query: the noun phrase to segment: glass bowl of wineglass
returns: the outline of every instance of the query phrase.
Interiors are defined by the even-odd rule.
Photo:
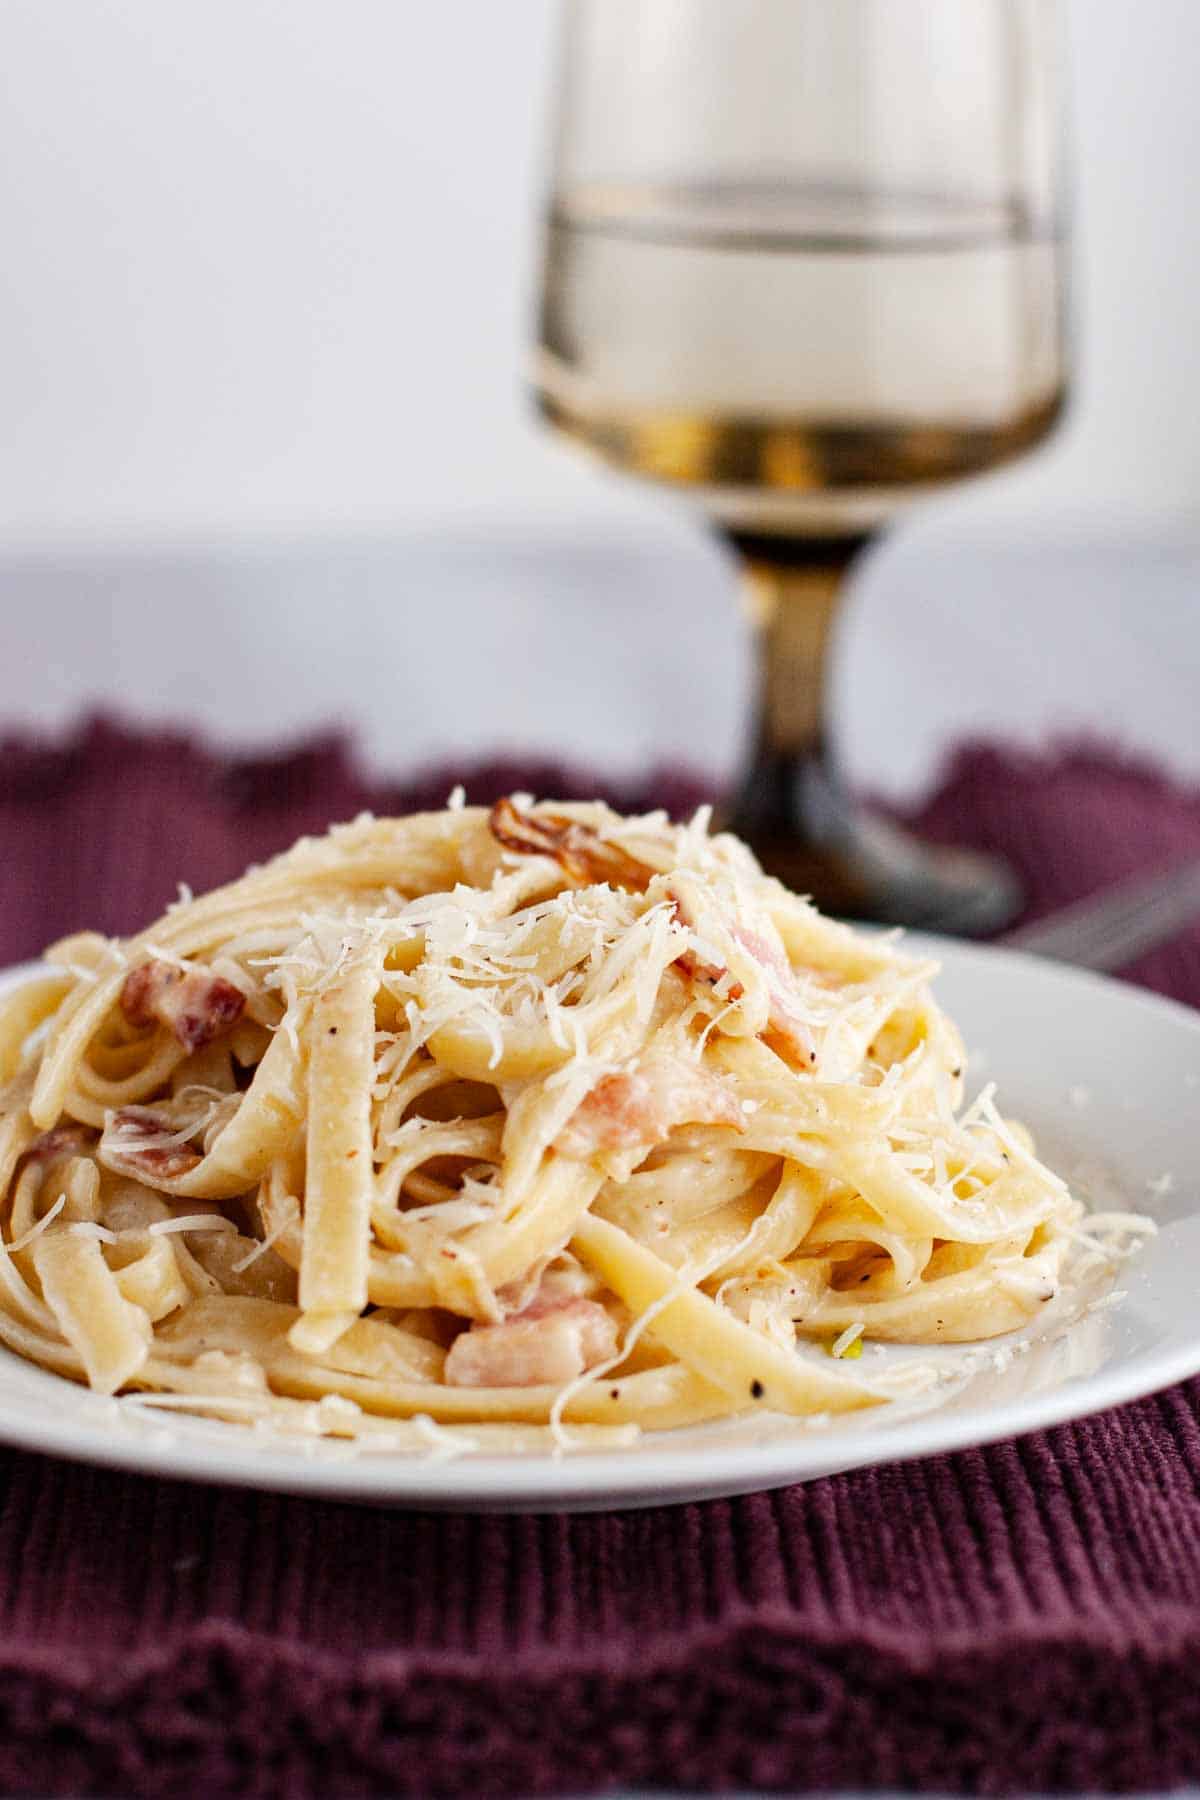
[[[564,0],[534,384],[540,413],[565,437],[631,474],[689,492],[740,559],[748,614],[759,642],[757,707],[748,762],[723,815],[773,873],[843,915],[975,934],[999,927],[1020,903],[1015,878],[990,857],[924,845],[853,804],[832,757],[824,697],[831,635],[847,569],[867,544],[915,503],[1029,452],[1053,430],[1067,387],[1065,214],[1056,0]]]

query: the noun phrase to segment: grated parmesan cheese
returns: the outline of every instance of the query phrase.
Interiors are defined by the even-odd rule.
[[[10,1254],[24,1250],[45,1232],[51,1223],[63,1209],[66,1203],[66,1195],[62,1193],[44,1215],[22,1235],[7,1245],[7,1249]]]
[[[196,1231],[218,1231],[237,1234],[237,1226],[233,1221],[221,1215],[211,1214],[193,1214],[172,1217],[151,1223],[147,1229],[151,1236],[166,1236],[174,1233]]]
[[[118,1242],[118,1234],[96,1222],[82,1221],[69,1224],[66,1229],[69,1234],[77,1237],[93,1239],[105,1244],[114,1244]]]
[[[240,1273],[250,1267],[275,1246],[288,1230],[300,1221],[300,1208],[293,1196],[283,1196],[278,1221],[252,1249],[230,1265],[233,1273]]]

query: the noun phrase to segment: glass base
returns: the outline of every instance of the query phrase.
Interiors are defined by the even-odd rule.
[[[757,771],[719,822],[748,842],[766,871],[797,893],[808,895],[822,911],[848,919],[931,930],[959,936],[985,936],[1006,926],[1022,910],[1023,894],[1015,873],[999,859],[979,852],[927,844],[890,822],[856,811],[836,781],[819,762]]]

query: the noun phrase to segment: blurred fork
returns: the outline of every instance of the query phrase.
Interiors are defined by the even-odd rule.
[[[1004,934],[997,940],[1001,945],[1099,971],[1116,970],[1176,934],[1200,914],[1200,858],[1148,877],[1137,876],[1060,910],[1042,920]]]

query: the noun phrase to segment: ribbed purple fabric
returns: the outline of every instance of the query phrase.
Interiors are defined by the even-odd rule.
[[[473,1518],[378,1511],[125,1477],[15,1452],[0,1452],[0,1787],[5,1793],[235,1796],[520,1795],[577,1793],[618,1784],[704,1789],[877,1787],[980,1792],[1158,1788],[1200,1778],[1200,1384],[1190,1384],[1114,1413],[988,1449],[855,1473],[760,1497],[621,1515]],[[336,741],[256,762],[220,760],[179,739],[138,737],[98,723],[61,751],[9,743],[0,757],[0,959],[11,962],[75,926],[128,930],[172,897],[177,878],[202,888],[337,816],[442,801],[450,772],[390,790],[368,787]],[[1032,758],[977,746],[961,753],[919,822],[930,834],[1002,850],[1018,864],[1041,911],[1130,871],[1200,850],[1200,796],[1099,752]],[[1145,983],[1200,1003],[1200,930],[1140,963]],[[459,772],[479,799],[517,785],[560,794],[594,784],[559,768],[511,766]],[[689,806],[699,784],[664,772],[616,802]]]

